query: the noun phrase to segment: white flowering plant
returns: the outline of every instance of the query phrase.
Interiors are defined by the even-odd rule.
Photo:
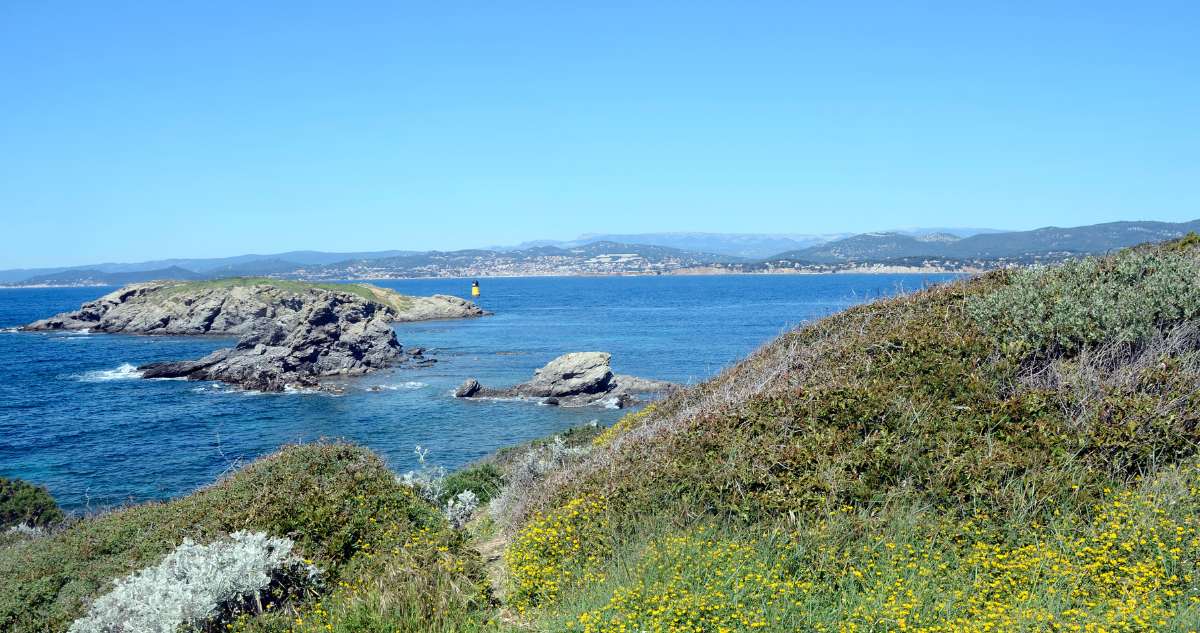
[[[95,600],[87,614],[70,625],[69,633],[173,633],[182,627],[213,628],[240,613],[260,613],[274,602],[316,588],[319,582],[319,571],[294,553],[294,543],[289,539],[269,536],[265,533],[238,531],[224,539],[205,545],[186,539],[160,562],[116,581],[111,591]]]

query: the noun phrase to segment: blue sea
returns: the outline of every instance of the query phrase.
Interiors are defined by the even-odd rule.
[[[232,343],[232,339],[68,333],[20,333],[13,328],[95,299],[113,288],[0,289],[0,460],[0,474],[46,485],[64,508],[84,512],[185,494],[246,462],[289,443],[333,437],[367,445],[381,454],[398,473],[414,466],[414,446],[426,447],[432,462],[454,469],[500,448],[595,420],[609,425],[624,412],[597,408],[557,408],[524,402],[455,400],[449,393],[468,376],[494,386],[518,383],[552,358],[567,351],[611,351],[616,372],[690,384],[707,379],[787,329],[856,304],[945,280],[951,275],[838,275],[484,278],[479,303],[495,315],[480,319],[395,325],[401,343],[428,349],[439,362],[430,367],[387,370],[352,381],[343,395],[315,393],[260,394],[237,391],[216,383],[139,379],[132,368],[146,362],[195,358]],[[406,294],[443,293],[469,297],[469,279],[375,281]]]

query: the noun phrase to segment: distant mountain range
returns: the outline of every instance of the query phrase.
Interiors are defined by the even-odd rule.
[[[1200,220],[1181,223],[1151,222],[1118,222],[1070,228],[1049,227],[1028,231],[1006,232],[984,229],[936,228],[847,235],[670,233],[581,236],[578,240],[530,242],[516,246],[452,251],[385,251],[338,253],[310,251],[204,259],[176,259],[134,263],[111,263],[65,268],[0,270],[0,284],[15,286],[62,286],[117,285],[154,279],[203,279],[242,276],[266,276],[293,279],[364,279],[398,277],[469,277],[537,275],[636,274],[691,272],[765,272],[787,270],[815,272],[869,269],[971,270],[1049,262],[1177,237],[1200,229]]]
[[[509,247],[499,246],[491,249],[504,252],[519,251],[537,247],[554,247],[569,249],[599,242],[654,245],[688,251],[712,253],[748,259],[759,259],[786,251],[801,249],[849,236],[851,234],[812,235],[798,234],[729,234],[676,232],[672,233],[623,234],[585,234],[574,240],[563,241],[545,240],[532,241]]]
[[[1033,263],[1044,260],[1054,260],[1086,254],[1101,253],[1142,243],[1172,239],[1200,229],[1200,220],[1182,223],[1147,222],[1117,222],[1070,228],[1049,227],[1028,231],[983,233],[962,237],[947,233],[934,233],[914,236],[894,232],[862,234],[803,249],[786,252],[770,257],[768,261],[784,260],[807,263],[869,263],[890,260],[918,258],[947,259],[984,263]]]
[[[133,263],[107,263],[68,267],[0,270],[0,283],[24,282],[36,277],[48,277],[62,272],[75,271],[84,274],[88,271],[96,273],[146,273],[177,268],[208,276],[214,273],[221,273],[212,276],[231,276],[257,274],[256,266],[261,268],[264,262],[274,262],[269,266],[277,269],[285,266],[320,265],[363,258],[398,256],[413,253],[410,251],[389,250],[373,252],[349,252],[345,253],[310,251],[294,251],[269,255],[250,254],[230,257],[156,260]]]

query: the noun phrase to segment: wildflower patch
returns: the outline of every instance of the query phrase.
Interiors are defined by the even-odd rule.
[[[637,581],[616,589],[605,606],[579,614],[574,629],[582,633],[622,633],[630,631],[718,631],[753,630],[782,625],[787,613],[812,587],[811,582],[800,578],[785,566],[782,558],[771,559],[761,555],[760,549],[770,545],[758,539],[744,540],[723,537],[706,528],[659,540],[650,545],[636,571]]]
[[[605,516],[606,505],[602,499],[588,498],[575,498],[551,513],[536,515],[518,534],[505,553],[505,561],[513,583],[511,602],[522,613],[537,605],[552,603],[559,598],[564,590],[604,579],[595,569],[607,558],[612,546],[608,522]]]
[[[847,541],[846,535],[863,529],[851,507],[807,527],[790,530],[696,528],[659,537],[643,549],[619,554],[609,586],[594,605],[570,616],[559,626],[577,633],[611,633],[637,631],[919,631],[923,633],[964,633],[980,631],[1195,631],[1200,620],[1200,587],[1196,571],[1200,557],[1200,471],[1195,471],[1186,501],[1130,490],[1111,492],[1086,523],[1073,516],[1052,524],[1028,524],[1023,531],[1012,525],[1000,531],[988,517],[923,519],[908,531],[865,532]]]

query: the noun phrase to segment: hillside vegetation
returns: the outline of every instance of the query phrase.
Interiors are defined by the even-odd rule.
[[[687,630],[965,631],[984,630],[1192,630],[1200,624],[1197,519],[1200,359],[1200,266],[1189,240],[1041,270],[999,272],[856,308],[788,333],[721,375],[628,418],[600,438],[590,454],[547,476],[501,517],[515,533],[508,551],[511,605],[537,629],[586,631]]]
[[[315,444],[288,448],[256,462],[215,485],[173,502],[139,505],[78,522],[54,534],[0,548],[0,630],[18,632],[62,631],[87,614],[92,601],[112,592],[115,603],[123,603],[127,620],[141,605],[152,603],[160,609],[151,617],[156,626],[116,628],[127,631],[172,631],[176,620],[204,630],[325,631],[330,620],[356,624],[339,630],[439,631],[449,615],[466,618],[487,604],[477,555],[466,547],[462,533],[450,529],[442,515],[413,494],[369,450],[338,444]],[[223,565],[199,565],[192,586],[161,593],[120,595],[112,581],[153,566],[189,539],[209,545],[239,531],[289,539],[306,574],[264,567],[267,581],[259,594],[214,605],[211,610],[187,609],[192,596],[243,580]],[[203,612],[204,618],[185,618],[180,613]]]
[[[156,565],[187,536],[214,549],[242,546],[237,529],[286,539],[327,580],[301,583],[297,558],[272,581],[266,605],[234,603],[202,624],[236,630],[637,632],[826,631],[1192,631],[1200,629],[1200,461],[1200,263],[1197,237],[1047,269],[998,272],[855,308],[787,333],[707,383],[675,393],[603,430],[588,428],[507,451],[443,480],[423,475],[413,493],[364,450],[339,445],[290,448],[186,499],[119,511],[0,551],[0,629],[64,631],[115,578]],[[460,530],[430,504],[467,493],[492,501]]]

